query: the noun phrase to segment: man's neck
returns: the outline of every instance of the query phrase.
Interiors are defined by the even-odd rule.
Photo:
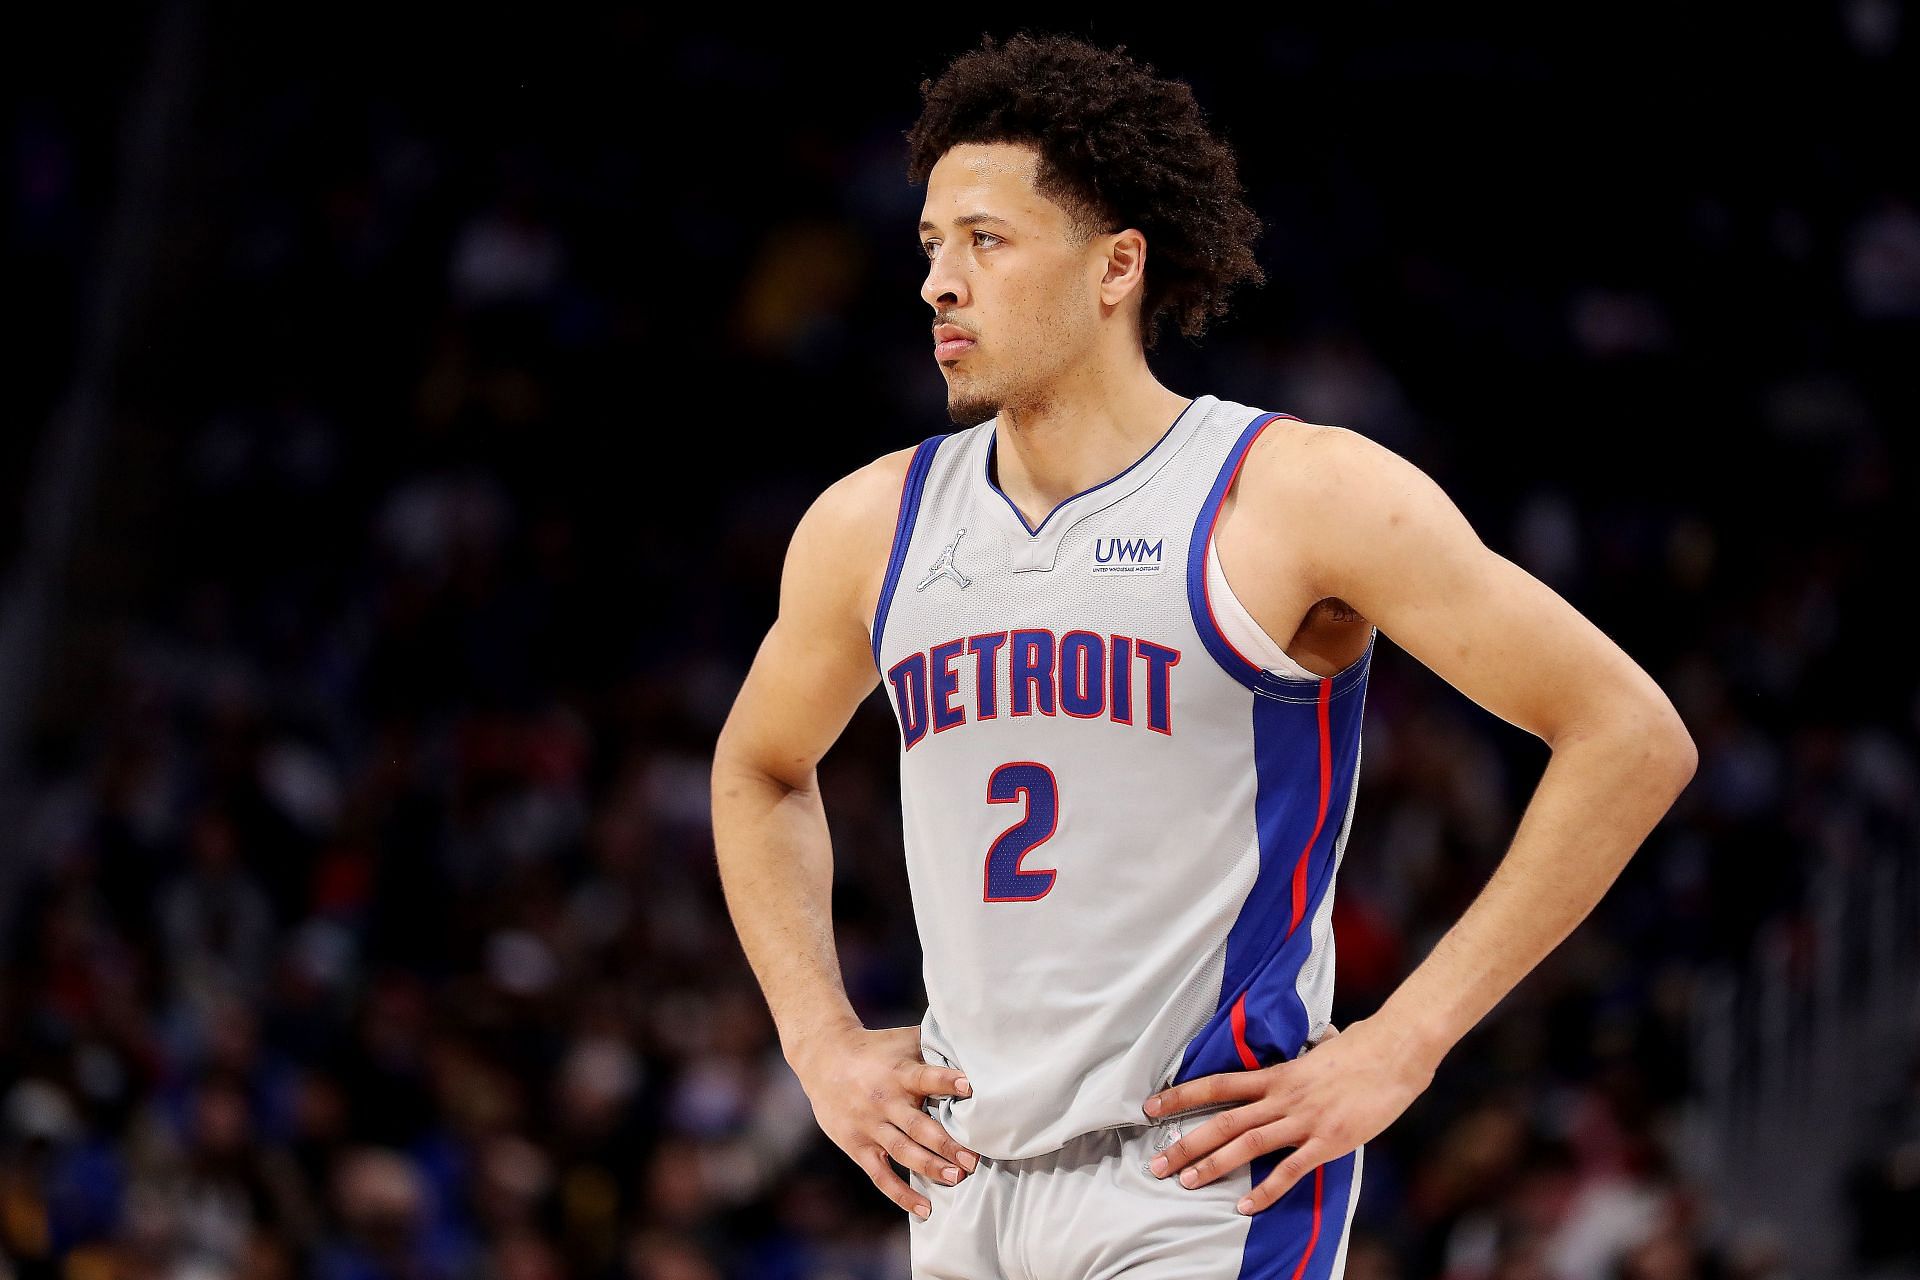
[[[1139,377],[1118,388],[1097,378],[1079,378],[1031,404],[1002,410],[996,421],[996,482],[1002,492],[1035,524],[1060,503],[1121,473],[1152,449],[1191,401],[1159,384],[1142,365]]]

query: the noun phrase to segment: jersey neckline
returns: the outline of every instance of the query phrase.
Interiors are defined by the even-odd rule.
[[[1161,436],[1147,451],[1121,471],[1112,476],[1062,500],[1046,513],[1038,526],[1029,525],[1024,515],[994,480],[994,464],[997,442],[997,422],[990,428],[981,473],[987,487],[1001,499],[1029,538],[1037,538],[1054,517],[1073,504],[1120,481],[1162,452],[1180,425],[1207,396],[1202,394],[1191,399]]]

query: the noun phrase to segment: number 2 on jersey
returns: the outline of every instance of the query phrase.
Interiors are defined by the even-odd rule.
[[[1025,870],[1020,864],[1027,853],[1050,839],[1057,829],[1059,807],[1057,782],[1050,768],[1032,761],[1003,763],[991,773],[987,787],[987,802],[997,804],[1025,802],[1024,816],[995,839],[986,856],[984,898],[986,902],[1028,902],[1044,897],[1054,885],[1056,872],[1050,869]]]

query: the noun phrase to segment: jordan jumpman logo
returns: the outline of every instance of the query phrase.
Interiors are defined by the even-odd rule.
[[[929,573],[916,587],[917,591],[926,589],[930,585],[941,578],[950,577],[964,589],[970,585],[972,579],[960,571],[954,563],[955,549],[967,530],[962,527],[957,533],[953,541],[947,544],[933,564]]]

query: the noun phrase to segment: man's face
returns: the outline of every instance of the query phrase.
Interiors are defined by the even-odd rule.
[[[956,425],[969,426],[996,415],[1003,406],[1025,406],[1044,397],[1055,375],[1082,360],[1094,341],[1099,313],[1097,286],[1103,270],[1097,237],[1091,245],[1074,232],[1066,210],[1033,188],[1039,152],[1020,143],[960,144],[946,151],[929,175],[919,234],[929,270],[920,292],[931,307],[934,342],[957,330],[963,339],[933,351],[948,384],[949,414]]]

